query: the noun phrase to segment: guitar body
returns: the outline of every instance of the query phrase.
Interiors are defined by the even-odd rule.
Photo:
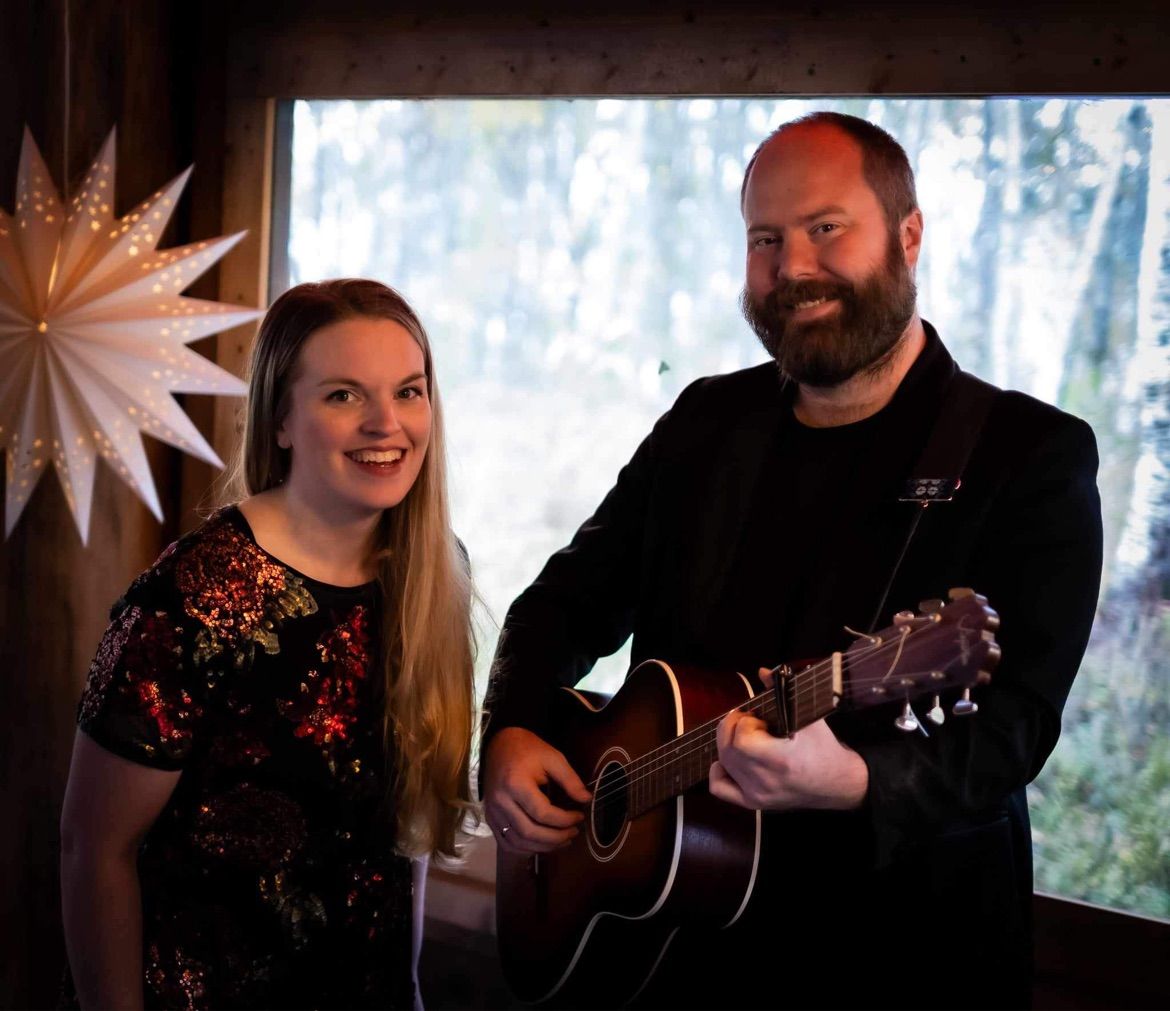
[[[755,697],[746,678],[650,660],[635,668],[615,697],[601,708],[580,691],[563,690],[550,739],[593,792],[579,834],[566,849],[537,856],[519,856],[497,850],[497,929],[504,975],[516,995],[526,1002],[578,1008],[614,1007],[632,1001],[647,983],[678,929],[728,926],[741,916],[754,889],[760,854],[761,814],[717,800],[709,794],[708,771],[717,754],[716,725],[731,709],[753,714],[776,732],[796,732],[838,709],[901,702],[898,730],[914,733],[921,727],[910,700],[922,695],[933,700],[925,718],[936,727],[946,719],[939,693],[961,689],[950,712],[967,719],[979,709],[970,687],[988,682],[1001,652],[993,634],[1000,620],[985,598],[966,587],[949,591],[950,603],[928,600],[917,614],[899,611],[892,626],[856,638],[848,649],[798,667],[776,667],[774,688]],[[554,805],[572,807],[564,796],[555,795]]]
[[[753,695],[743,677],[648,661],[634,670],[615,697],[601,709],[575,690],[564,689],[551,739],[586,783],[598,782],[579,834],[568,848],[534,857],[499,851],[497,869],[497,927],[504,975],[521,1001],[567,1007],[619,1006],[631,1000],[649,979],[677,930],[687,926],[727,927],[742,914],[754,885],[760,852],[760,815],[711,797],[703,769],[697,785],[630,818],[649,785],[647,774],[626,775],[632,760],[652,752],[688,731],[718,719]],[[710,756],[696,752],[692,760],[709,764]]]

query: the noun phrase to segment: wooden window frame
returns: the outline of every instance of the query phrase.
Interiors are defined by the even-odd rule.
[[[606,14],[454,13],[378,12],[375,5],[351,5],[343,16],[305,0],[285,6],[281,24],[247,23],[244,11],[226,47],[223,230],[248,232],[220,269],[221,299],[244,305],[268,305],[271,277],[287,277],[287,218],[274,221],[273,207],[288,205],[292,100],[329,98],[606,97],[974,97],[1170,95],[1164,59],[1170,45],[1163,0],[1121,0],[1111,5],[1066,2],[1043,14],[1006,3],[972,2],[958,12],[945,5],[908,2],[837,7],[832,16],[813,7],[778,14],[725,4],[717,16],[691,12]],[[1170,1006],[1170,984],[1149,969],[1170,946],[1170,923],[1038,893],[1035,903],[1038,1007]],[[229,459],[240,432],[239,404],[219,397],[210,441],[222,458]],[[216,342],[218,364],[242,375],[255,325],[223,333]],[[491,901],[482,866],[462,895],[482,905]],[[432,878],[441,888],[460,888],[460,877],[440,870]]]

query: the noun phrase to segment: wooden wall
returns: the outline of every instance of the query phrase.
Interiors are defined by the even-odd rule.
[[[646,2],[446,4],[302,0],[257,4],[161,0],[0,0],[0,206],[12,210],[21,128],[30,125],[54,174],[59,176],[68,135],[69,180],[77,181],[111,125],[118,123],[118,210],[123,211],[194,160],[197,169],[163,245],[213,236],[240,222],[261,224],[272,98],[475,95],[1168,93],[1165,54],[1170,51],[1164,0],[1014,4],[977,0],[961,5],[913,0],[679,4],[672,10]],[[82,548],[55,477],[44,477],[13,536],[0,547],[0,909],[0,1007],[44,1007],[54,1003],[62,959],[57,886],[57,821],[79,692],[110,603],[170,538],[193,524],[214,476],[207,467],[155,444],[150,451],[167,518],[161,527],[106,468],[99,468],[89,548]],[[245,301],[262,295],[266,239],[260,229],[223,263],[224,297]],[[232,442],[232,409],[222,402],[188,397],[188,410],[221,451]],[[199,349],[238,371],[248,344],[247,330],[204,342]],[[71,11],[70,118],[64,125],[63,13]],[[199,283],[192,293],[215,298],[216,278]]]
[[[127,584],[192,517],[184,514],[181,488],[184,471],[205,487],[210,470],[186,467],[178,453],[154,442],[147,446],[167,520],[162,526],[106,466],[98,467],[88,548],[82,545],[55,474],[43,476],[15,531],[0,548],[0,826],[0,1007],[46,1007],[56,1002],[64,956],[60,934],[57,868],[59,811],[74,729],[74,713],[88,663],[104,627],[107,610]],[[12,212],[21,133],[28,124],[60,189],[67,135],[69,181],[78,183],[112,125],[117,124],[116,213],[124,213],[191,162],[201,130],[223,135],[214,106],[197,114],[195,97],[200,85],[200,18],[189,8],[143,0],[73,0],[70,20],[71,64],[68,125],[65,121],[63,0],[0,0],[0,206]],[[216,164],[199,166],[162,244],[217,234],[222,174]],[[202,291],[215,297],[214,278]]]
[[[963,4],[932,0],[851,0],[694,3],[596,2],[457,4],[389,4],[368,0],[283,0],[279,19],[247,13],[230,41],[228,95],[286,97],[692,95],[913,95],[932,94],[1155,93],[1167,91],[1164,57],[1167,32],[1164,0],[1122,0],[1109,4],[1085,0],[1010,2],[1006,0],[968,0]]]

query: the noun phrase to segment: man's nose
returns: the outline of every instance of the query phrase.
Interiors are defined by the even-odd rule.
[[[796,280],[815,276],[818,270],[818,266],[815,247],[806,237],[798,235],[784,240],[778,250],[775,265],[777,278],[789,280]]]

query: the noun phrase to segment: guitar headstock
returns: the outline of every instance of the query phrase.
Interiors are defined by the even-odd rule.
[[[988,682],[1002,654],[994,635],[1000,619],[984,597],[965,587],[949,591],[949,601],[933,600],[923,602],[917,612],[904,611],[895,616],[894,624],[871,635],[860,636],[843,655],[842,701],[856,707],[903,700],[907,703],[897,725],[904,730],[917,730],[917,720],[908,705],[911,698],[923,695],[936,696],[929,718],[942,723],[942,713],[937,696],[948,689],[963,688],[963,695],[953,711],[959,716],[976,711],[977,706],[969,698],[970,687]]]

